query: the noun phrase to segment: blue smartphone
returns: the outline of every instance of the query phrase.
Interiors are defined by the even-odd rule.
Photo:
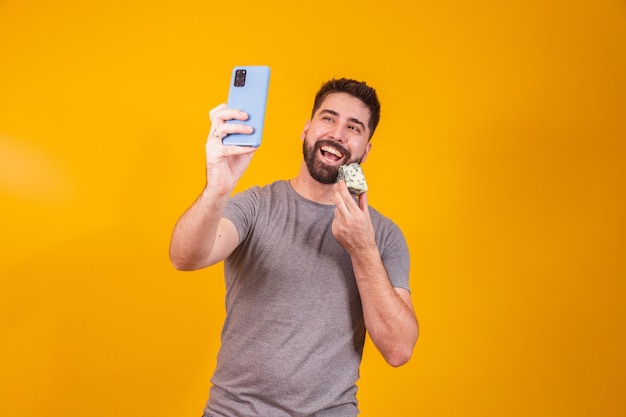
[[[223,145],[249,146],[258,147],[261,143],[269,85],[270,69],[268,66],[235,66],[232,71],[227,104],[228,108],[241,110],[248,113],[249,117],[246,121],[234,120],[230,120],[226,123],[232,123],[243,124],[252,126],[254,130],[252,134],[230,134],[223,138]]]

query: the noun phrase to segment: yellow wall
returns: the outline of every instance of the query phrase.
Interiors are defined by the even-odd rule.
[[[357,0],[332,2],[54,1],[0,0],[0,321],[0,415],[16,417],[199,416],[207,395],[223,314],[222,267],[191,273],[174,272],[166,256],[172,225],[203,186],[203,145],[209,127],[208,110],[226,99],[230,69],[237,64],[266,64],[273,67],[265,139],[240,187],[295,175],[300,162],[300,134],[319,83],[333,75],[368,80],[378,89],[384,110],[371,155],[364,167],[371,187],[370,203],[396,220],[405,231],[412,254],[412,287],[422,334],[411,363],[397,370],[386,366],[368,341],[359,395],[363,417],[410,416],[445,417],[626,416],[626,215],[626,3],[622,0],[451,1]]]

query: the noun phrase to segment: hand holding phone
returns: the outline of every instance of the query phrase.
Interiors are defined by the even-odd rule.
[[[269,85],[270,70],[268,66],[236,66],[232,71],[227,104],[229,108],[243,111],[248,114],[248,119],[244,121],[236,120],[229,120],[225,123],[237,123],[252,126],[254,130],[251,134],[230,134],[223,138],[223,145],[229,145],[259,147],[262,138]]]

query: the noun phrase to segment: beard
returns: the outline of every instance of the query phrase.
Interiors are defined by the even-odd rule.
[[[317,156],[320,152],[320,148],[325,145],[330,145],[340,150],[343,154],[345,159],[349,161],[351,157],[351,153],[336,142],[327,140],[321,140],[309,145],[306,139],[303,142],[303,156],[310,175],[315,180],[323,184],[330,184],[335,183],[337,179],[339,166],[330,166],[317,159]],[[361,162],[359,160],[354,162]]]

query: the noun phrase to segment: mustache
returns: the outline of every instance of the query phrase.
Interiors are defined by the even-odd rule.
[[[339,150],[344,156],[345,160],[350,160],[351,156],[351,152],[344,147],[339,143],[331,140],[327,140],[323,139],[324,140],[319,140],[315,145],[315,149],[319,151],[321,147],[326,145],[331,146]]]

